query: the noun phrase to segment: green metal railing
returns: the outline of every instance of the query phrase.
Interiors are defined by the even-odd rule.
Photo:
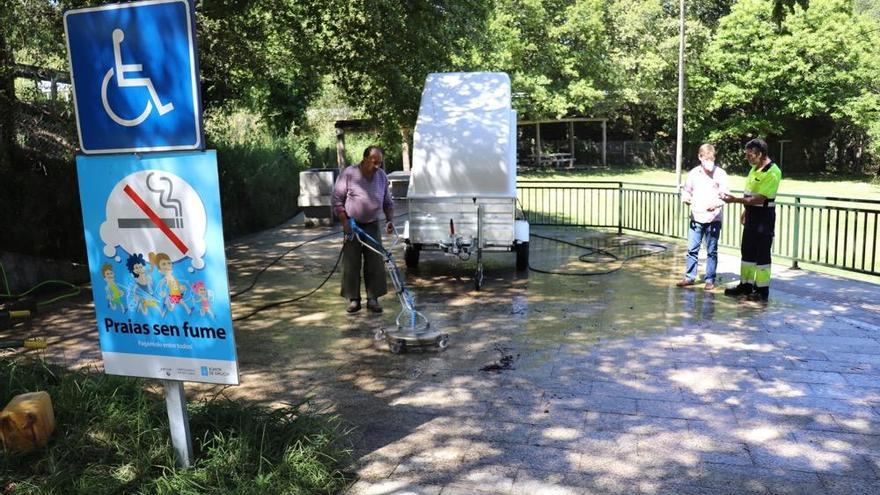
[[[689,209],[680,200],[674,186],[607,181],[558,181],[520,180],[518,184],[518,200],[529,222],[534,225],[591,227],[616,229],[618,233],[630,231],[682,239],[687,237]],[[880,201],[845,198],[779,194],[776,199],[777,221],[772,255],[790,260],[796,268],[800,262],[831,267],[865,274],[880,275],[880,261],[877,256],[880,246]],[[725,205],[720,245],[738,248],[743,230],[739,220],[744,206],[737,204]]]

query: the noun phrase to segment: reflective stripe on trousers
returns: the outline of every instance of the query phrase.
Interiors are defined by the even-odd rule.
[[[769,285],[770,277],[771,251],[773,239],[773,234],[769,235],[752,230],[745,230],[743,234],[741,250],[741,274],[743,283],[755,283],[760,286],[759,281],[765,286]]]

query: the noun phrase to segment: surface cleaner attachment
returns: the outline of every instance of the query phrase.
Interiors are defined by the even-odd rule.
[[[403,278],[390,252],[384,249],[379,242],[374,239],[356,224],[354,220],[349,219],[352,235],[365,247],[381,256],[392,282],[401,305],[401,310],[396,318],[396,331],[377,330],[376,339],[386,341],[392,353],[397,354],[405,351],[409,348],[430,347],[436,347],[442,350],[448,346],[448,334],[440,332],[430,328],[430,323],[425,315],[415,309],[415,298],[405,285]]]

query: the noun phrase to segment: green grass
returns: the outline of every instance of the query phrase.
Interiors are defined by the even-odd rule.
[[[32,453],[0,456],[0,494],[205,494],[333,494],[341,492],[350,481],[344,471],[350,460],[349,451],[341,447],[344,436],[338,418],[310,410],[308,401],[273,409],[220,398],[192,403],[188,406],[196,463],[188,470],[176,469],[162,394],[151,393],[145,380],[65,370],[35,359],[0,359],[0,403],[6,404],[13,395],[45,389],[52,397],[58,429],[46,447]]]
[[[783,170],[783,179],[780,185],[779,194],[853,198],[871,200],[880,200],[880,183],[866,179],[847,178],[824,174],[811,177],[806,176],[788,177]],[[600,169],[577,170],[569,172],[530,172],[519,176],[525,179],[564,180],[603,180],[675,186],[676,182],[676,174],[672,171],[640,168],[622,169],[610,168]],[[745,177],[744,173],[730,172],[730,189],[742,190]],[[687,170],[682,171],[682,180],[684,182]]]

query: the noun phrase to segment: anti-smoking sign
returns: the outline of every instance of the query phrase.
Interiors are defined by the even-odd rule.
[[[186,153],[137,155],[77,156],[77,163],[88,254],[96,309],[97,324],[106,372],[113,374],[216,383],[238,384],[238,372],[232,326],[222,228],[215,151]]]

